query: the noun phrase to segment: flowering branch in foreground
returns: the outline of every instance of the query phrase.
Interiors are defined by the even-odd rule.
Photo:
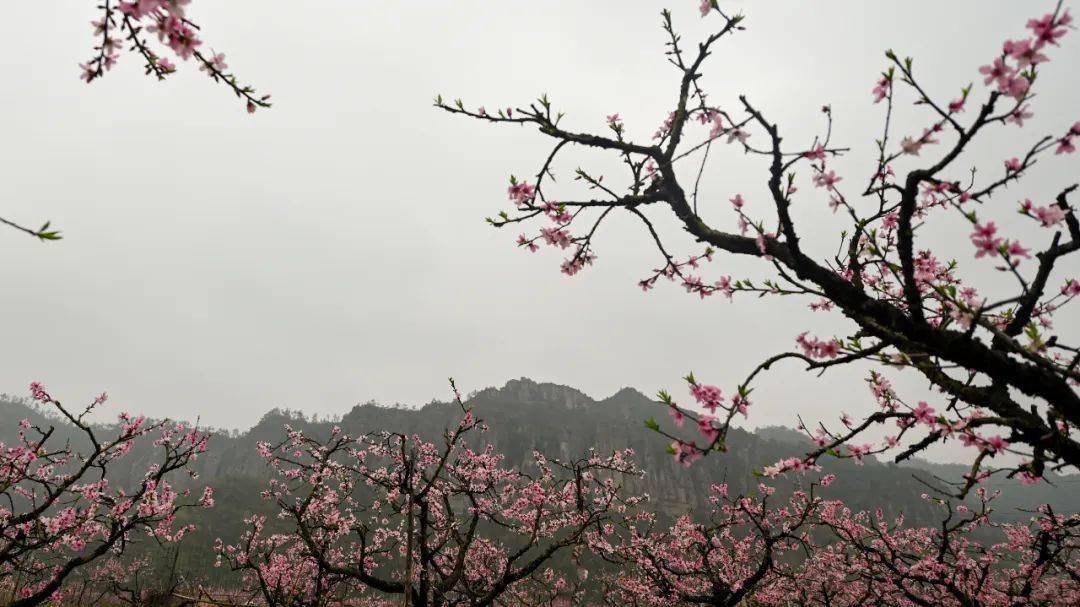
[[[887,51],[887,67],[873,86],[873,101],[885,107],[883,130],[875,140],[875,170],[854,193],[833,167],[833,159],[850,151],[832,143],[832,108],[824,106],[825,129],[805,144],[788,144],[779,126],[745,95],[734,109],[713,105],[704,89],[703,70],[722,40],[743,31],[745,18],[720,11],[716,2],[701,2],[702,16],[719,19],[718,29],[692,49],[685,49],[668,10],[662,13],[668,60],[679,74],[675,106],[649,140],[635,139],[617,112],[606,117],[604,130],[594,133],[569,129],[546,95],[528,106],[490,111],[437,97],[434,104],[445,111],[485,122],[533,126],[554,145],[531,179],[511,178],[508,193],[512,208],[487,221],[498,228],[541,223],[537,231],[519,235],[517,245],[533,252],[545,245],[568,251],[561,271],[573,276],[595,262],[594,238],[615,212],[637,219],[660,255],[660,265],[638,283],[647,292],[662,279],[676,281],[697,298],[744,295],[804,297],[812,310],[840,313],[854,324],[847,336],[815,336],[807,330],[794,338],[794,349],[767,358],[736,383],[727,399],[719,387],[686,377],[698,413],[662,391],[660,395],[676,422],[692,421],[699,438],[671,435],[673,456],[685,464],[723,447],[734,418],[747,415],[755,379],[780,361],[797,360],[818,374],[838,365],[867,364],[874,407],[860,418],[843,415],[838,425],[801,426],[818,446],[805,456],[770,467],[769,473],[813,466],[822,455],[856,458],[887,452],[899,462],[943,441],[958,440],[975,450],[972,472],[955,491],[964,495],[989,472],[982,465],[1005,452],[1021,456],[1022,463],[1001,470],[1036,483],[1048,466],[1058,469],[1080,467],[1080,398],[1074,388],[1080,379],[1080,346],[1053,328],[1052,316],[1080,295],[1080,279],[1059,276],[1063,260],[1080,250],[1080,226],[1070,200],[1078,185],[1063,182],[1052,201],[1019,200],[1012,221],[1032,223],[1047,234],[1039,243],[1026,244],[1010,234],[1017,229],[985,204],[1007,185],[1018,186],[1034,163],[1074,154],[1080,123],[1060,125],[1055,131],[1035,138],[997,166],[978,170],[960,165],[961,155],[991,129],[1021,129],[1029,118],[1039,70],[1072,27],[1072,15],[1059,4],[1052,13],[1028,21],[1026,36],[1005,43],[980,71],[981,86],[960,86],[954,99],[936,100],[923,89],[913,60]],[[720,203],[699,198],[700,177],[726,146],[762,160],[768,204],[758,209],[738,191],[728,195],[736,229],[729,230],[713,220]],[[941,259],[918,241],[926,226],[951,220],[971,243],[975,266],[995,261],[995,269],[1012,277],[1015,288],[998,293],[962,276],[960,262]],[[573,175],[589,194],[555,193],[555,167],[562,152],[573,146],[616,157],[625,168],[622,182],[577,167]],[[842,213],[850,225],[837,238],[833,254],[816,255],[807,248],[790,209],[796,202]],[[704,275],[725,254],[759,258],[776,275],[762,280]],[[940,394],[931,401],[908,402],[893,390],[886,369],[916,372]],[[680,255],[654,225],[660,214],[671,214],[700,249]],[[900,137],[891,112],[902,96],[926,111],[926,122]],[[868,428],[896,428],[880,445],[858,439]]]
[[[79,65],[82,80],[90,83],[104,76],[119,60],[121,51],[126,49],[139,56],[143,63],[146,75],[162,80],[175,72],[178,66],[166,56],[160,54],[160,48],[167,47],[174,56],[184,61],[194,60],[210,79],[227,87],[243,102],[248,113],[254,114],[258,109],[271,107],[270,94],[259,94],[253,87],[241,83],[226,63],[224,53],[204,48],[199,26],[188,18],[185,9],[191,0],[103,0],[99,7],[101,16],[91,23],[96,40],[91,58]],[[0,216],[0,223],[43,241],[61,240],[60,230],[50,229],[50,221],[36,230]]]
[[[224,53],[204,49],[199,27],[188,18],[185,9],[191,0],[102,0],[100,18],[92,23],[98,41],[94,48],[94,54],[87,62],[80,64],[82,79],[89,83],[105,75],[119,59],[119,52],[126,49],[140,56],[144,64],[146,74],[162,80],[177,70],[176,64],[155,50],[147,34],[152,34],[158,46],[169,48],[175,56],[184,61],[194,59],[199,66],[214,82],[222,83],[244,102],[247,111],[252,114],[259,108],[270,108],[270,95],[259,95],[254,88],[240,83],[235,75],[229,72]]]

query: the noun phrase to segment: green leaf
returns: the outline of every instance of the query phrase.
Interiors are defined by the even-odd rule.
[[[655,431],[659,431],[659,426],[654,418],[650,417],[644,423],[645,427],[651,430]]]

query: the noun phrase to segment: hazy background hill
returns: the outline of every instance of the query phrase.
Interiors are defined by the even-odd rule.
[[[686,470],[674,462],[662,437],[646,429],[642,422],[652,416],[668,430],[672,426],[663,406],[633,389],[624,389],[598,402],[574,388],[522,379],[475,393],[468,399],[476,414],[491,426],[487,433],[474,435],[471,440],[494,444],[512,467],[522,464],[534,449],[552,457],[570,458],[593,448],[602,453],[631,447],[646,477],[633,481],[632,489],[650,494],[653,507],[668,516],[707,511],[708,489],[712,483],[727,482],[733,492],[751,491],[759,481],[752,471],[805,450],[808,439],[791,428],[771,427],[752,432],[734,430],[728,438],[729,452],[708,457]],[[338,420],[312,419],[292,411],[273,409],[246,432],[219,432],[212,440],[210,451],[197,462],[198,483],[215,487],[217,506],[199,513],[200,529],[185,541],[179,565],[188,573],[222,581],[223,571],[213,569],[210,547],[216,537],[232,542],[242,530],[242,519],[254,512],[272,513],[272,508],[258,497],[269,475],[255,449],[256,442],[281,440],[285,424],[324,437],[335,423],[350,435],[380,430],[416,433],[433,440],[460,418],[460,410],[451,403],[433,402],[421,408],[386,407],[371,403],[356,406]],[[927,490],[914,476],[958,479],[967,469],[964,465],[917,462],[903,466],[869,459],[862,467],[849,460],[823,460],[824,471],[838,474],[836,482],[821,492],[825,497],[842,499],[855,509],[881,507],[891,514],[903,513],[911,524],[934,524],[938,512],[919,496]],[[1022,510],[1047,501],[1061,512],[1080,512],[1080,486],[1077,477],[1051,477],[1056,487],[1046,483],[1030,488],[1005,479],[993,479],[989,486],[1002,489],[996,514],[1002,521],[1028,517]],[[58,438],[79,439],[62,423],[26,400],[0,396],[0,441],[9,442],[16,436],[18,419],[31,418],[35,423],[57,425]],[[150,447],[143,444],[114,473],[114,482],[136,482],[133,466]],[[791,488],[790,478],[773,481],[783,493]]]

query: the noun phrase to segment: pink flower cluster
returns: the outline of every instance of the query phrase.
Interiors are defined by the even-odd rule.
[[[1052,227],[1064,222],[1066,215],[1064,209],[1057,205],[1043,206],[1035,206],[1030,199],[1025,199],[1020,206],[1020,212],[1025,215],[1036,219],[1044,227]]]
[[[997,236],[997,226],[991,221],[984,224],[976,223],[970,237],[972,243],[976,249],[976,259],[986,256],[995,257],[1000,253],[1014,258],[1030,258],[1030,252],[1017,241],[1004,239]]]
[[[251,589],[280,588],[294,604],[311,604],[317,597],[332,596],[348,588],[350,592],[378,591],[396,594],[422,592],[428,582],[441,584],[443,597],[450,603],[478,604],[544,587],[565,588],[566,583],[537,567],[557,554],[581,549],[586,543],[602,544],[614,532],[613,517],[630,512],[643,498],[626,493],[621,478],[638,475],[629,449],[604,457],[592,452],[572,461],[553,461],[536,452],[531,456],[528,474],[504,464],[504,457],[489,446],[479,450],[470,449],[463,437],[482,426],[467,410],[461,423],[446,430],[444,443],[429,443],[418,437],[381,432],[353,439],[339,431],[323,442],[288,428],[288,439],[277,446],[259,448],[276,475],[263,495],[281,509],[281,518],[288,526],[286,533],[266,533],[264,517],[249,518],[247,533],[235,544],[218,543],[220,559],[242,573]],[[518,559],[526,553],[542,555],[534,566]],[[411,575],[400,575],[402,559]]]
[[[836,358],[839,354],[842,346],[839,341],[835,339],[827,340],[822,340],[812,336],[808,337],[808,332],[803,332],[796,337],[797,344],[802,348],[805,355],[809,357],[817,359]]]
[[[126,42],[145,62],[147,74],[162,79],[176,71],[176,65],[169,59],[152,50],[150,42],[143,35],[144,31],[156,35],[158,42],[184,61],[195,59],[199,64],[199,68],[215,81],[225,84],[244,102],[248,113],[254,113],[258,107],[270,107],[269,95],[256,95],[253,88],[239,84],[235,76],[224,71],[228,68],[224,53],[212,52],[207,55],[200,53],[203,42],[199,35],[199,29],[188,17],[185,9],[191,0],[122,0],[118,3],[106,2],[99,7],[103,13],[99,19],[92,22],[94,33],[101,40],[95,47],[95,56],[80,65],[82,79],[89,83],[101,77],[115,65]]]
[[[52,428],[40,428],[23,419],[18,425],[18,441],[11,445],[0,444],[0,551],[5,555],[0,570],[0,593],[17,581],[19,598],[28,606],[56,597],[70,577],[95,561],[121,552],[135,540],[132,532],[141,531],[163,542],[177,542],[194,528],[177,522],[176,513],[190,506],[212,506],[212,493],[208,489],[200,503],[184,503],[188,493],[175,490],[170,479],[186,471],[206,448],[208,435],[190,426],[165,422],[150,423],[144,418],[121,414],[118,432],[107,440],[94,427],[81,423],[84,416],[107,400],[104,394],[93,399],[78,416],[69,411],[37,381],[29,387],[33,399],[58,411],[81,435],[77,441],[59,442]],[[143,471],[143,480],[134,487],[124,487],[110,481],[107,472],[117,466],[130,467]],[[146,462],[122,462],[138,441],[151,447]],[[76,449],[74,444],[84,444],[84,449]]]

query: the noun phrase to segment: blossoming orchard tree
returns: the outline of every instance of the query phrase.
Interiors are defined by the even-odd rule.
[[[223,53],[205,49],[200,33],[200,27],[189,18],[185,9],[192,0],[103,0],[99,7],[100,17],[91,23],[96,39],[92,55],[86,62],[79,64],[82,80],[90,83],[104,76],[119,60],[121,51],[126,50],[138,56],[143,63],[145,74],[158,80],[163,80],[177,71],[177,65],[162,51],[167,47],[172,55],[183,61],[193,60],[212,81],[223,84],[243,102],[248,113],[271,106],[270,95],[257,93],[253,87],[241,83],[235,74],[230,72]],[[43,241],[62,239],[61,233],[46,222],[39,228],[34,228],[0,217],[0,223]]]
[[[945,513],[939,528],[905,526],[902,516],[890,521],[880,511],[853,513],[838,502],[828,502],[816,511],[812,524],[830,541],[814,547],[809,558],[792,572],[782,571],[776,584],[756,595],[762,604],[779,605],[963,605],[996,606],[1029,605],[1075,605],[1080,599],[1080,537],[1077,533],[1080,516],[1060,516],[1044,505],[1030,522],[1000,525],[990,522],[992,496],[980,488],[976,490],[980,504],[974,508],[937,499]],[[981,532],[985,536],[1003,538],[988,544],[972,539]]]
[[[117,432],[107,438],[85,420],[88,414],[107,400],[103,393],[76,416],[38,384],[30,386],[34,400],[53,409],[79,433],[78,439],[87,445],[83,449],[57,438],[55,426],[42,427],[25,420],[19,424],[19,443],[0,446],[0,602],[11,607],[27,607],[63,598],[63,587],[68,578],[95,562],[100,563],[120,554],[141,535],[160,542],[177,542],[193,527],[176,523],[176,514],[184,508],[212,506],[214,497],[208,487],[198,500],[173,488],[176,476],[190,472],[190,464],[206,449],[208,436],[195,427],[167,422],[148,422],[146,418],[120,414]],[[156,456],[142,465],[142,479],[128,488],[110,478],[110,472],[125,459],[138,440],[152,440]]]
[[[680,516],[670,528],[658,529],[655,513],[647,513],[624,521],[614,539],[598,542],[594,547],[603,557],[617,564],[619,568],[610,581],[605,595],[609,603],[621,605],[683,605],[702,604],[735,607],[750,599],[761,600],[760,588],[777,589],[782,576],[797,576],[797,560],[788,558],[796,551],[812,546],[811,532],[816,513],[826,502],[814,495],[814,485],[807,491],[795,491],[789,501],[778,508],[770,507],[774,489],[762,483],[758,496],[729,496],[727,485],[714,485],[710,499],[713,506],[706,523],[698,521],[688,514]]]
[[[447,430],[440,445],[417,437],[384,432],[357,437],[346,436],[336,428],[325,442],[291,429],[281,445],[260,444],[260,452],[277,474],[263,496],[276,502],[289,530],[273,533],[264,517],[249,519],[250,528],[237,544],[219,547],[220,553],[233,569],[244,572],[248,585],[270,606],[319,606],[360,594],[373,600],[397,595],[398,604],[421,606],[464,605],[539,605],[574,600],[578,584],[552,569],[554,558],[573,554],[615,530],[610,522],[642,501],[622,491],[622,477],[637,474],[628,451],[604,457],[594,454],[569,462],[550,460],[536,452],[529,471],[506,468],[491,447],[475,451],[466,446],[466,436],[484,427],[458,399],[464,414],[457,427]]]
[[[946,512],[940,528],[905,526],[902,517],[890,522],[880,513],[853,513],[838,504],[823,510],[817,525],[834,532],[837,540],[819,548],[797,576],[778,586],[778,597],[806,596],[810,605],[1075,605],[1080,599],[1080,553],[1080,539],[1077,535],[1080,516],[1061,516],[1044,506],[1030,522],[997,526],[990,523],[989,497],[982,488],[977,489],[981,504],[977,509],[941,502]],[[1002,541],[986,544],[971,537],[992,527],[999,531]]]
[[[1053,332],[1052,316],[1080,294],[1080,280],[1062,273],[1064,262],[1080,248],[1080,226],[1070,201],[1078,185],[1063,179],[1053,200],[1023,200],[1003,211],[999,195],[1007,184],[1013,197],[1036,161],[1061,162],[1074,152],[1080,124],[1062,124],[1051,134],[1025,135],[1040,69],[1072,27],[1072,17],[1059,3],[1053,12],[1028,21],[1026,35],[1006,41],[979,71],[979,85],[960,87],[952,99],[934,99],[920,83],[914,60],[886,51],[887,66],[872,89],[872,101],[882,107],[883,125],[874,145],[874,171],[859,182],[832,169],[833,160],[850,150],[831,141],[831,107],[823,107],[826,129],[811,142],[785,141],[782,128],[745,95],[734,108],[714,105],[705,91],[704,70],[725,39],[744,31],[744,19],[703,0],[701,16],[718,21],[715,32],[691,49],[685,46],[668,11],[662,12],[668,59],[680,75],[672,93],[673,109],[649,141],[631,138],[619,114],[610,115],[602,132],[581,132],[561,127],[563,116],[546,96],[527,106],[490,111],[437,97],[435,105],[451,113],[495,124],[532,125],[553,145],[531,180],[510,179],[511,210],[488,220],[498,228],[541,224],[517,238],[518,247],[534,252],[543,244],[568,251],[561,271],[574,276],[595,261],[593,238],[616,212],[634,216],[657,249],[661,263],[638,283],[646,292],[666,278],[697,297],[784,296],[809,299],[811,309],[840,313],[852,323],[850,332],[837,338],[804,332],[794,337],[794,349],[767,357],[726,393],[689,375],[689,392],[706,413],[689,411],[666,392],[659,394],[679,426],[690,417],[700,437],[670,436],[674,456],[686,465],[713,450],[722,451],[735,416],[747,414],[754,382],[771,366],[791,358],[813,372],[860,362],[919,373],[940,394],[932,400],[912,402],[896,392],[883,374],[872,370],[867,378],[874,404],[863,416],[801,428],[818,443],[812,452],[767,468],[771,474],[814,465],[823,454],[856,458],[887,452],[899,462],[945,440],[959,440],[975,450],[972,470],[960,494],[989,473],[983,462],[1007,452],[1023,460],[1002,470],[1035,483],[1048,467],[1075,469],[1080,463],[1080,399],[1076,391],[1080,353],[1070,336]],[[751,201],[735,190],[728,194],[734,230],[705,217],[704,210],[718,207],[714,200],[698,199],[699,179],[724,145],[761,159],[761,176],[769,191],[768,201]],[[574,146],[613,156],[625,168],[623,181],[577,169],[575,178],[589,194],[552,193],[554,171],[563,152]],[[792,213],[792,205],[819,205],[845,215],[849,224],[826,253],[808,250]],[[919,235],[953,215],[965,225],[973,260],[942,260]],[[975,170],[960,159],[992,129],[1011,129],[1018,147],[994,166]],[[758,258],[767,277],[738,279],[708,272],[710,263],[727,255]],[[699,251],[684,258],[654,225],[661,214],[672,214]],[[1013,289],[1004,291],[978,284],[972,271],[992,264],[1012,278]],[[895,106],[909,102],[925,110],[925,123],[902,128],[892,118]],[[1023,243],[1011,235],[1031,223],[1044,229],[1040,238]],[[867,441],[863,434],[872,427],[895,428],[881,444]]]
[[[712,510],[703,522],[683,515],[669,529],[657,528],[655,515],[646,513],[619,525],[621,530],[593,546],[597,553],[620,566],[616,573],[605,579],[607,604],[651,607],[702,605],[733,607],[740,605],[851,607],[865,605],[910,606],[958,606],[1075,605],[1080,599],[1080,516],[1061,516],[1044,506],[1030,522],[998,525],[989,518],[993,496],[978,488],[979,505],[976,509],[927,496],[943,509],[940,527],[911,527],[900,517],[890,520],[880,512],[851,512],[842,502],[816,497],[814,483],[806,491],[796,490],[787,501],[773,506],[774,488],[761,483],[756,496],[728,496],[726,484],[712,487]],[[979,534],[1002,539],[988,545],[972,539]],[[828,486],[833,477],[826,475],[820,483]]]

